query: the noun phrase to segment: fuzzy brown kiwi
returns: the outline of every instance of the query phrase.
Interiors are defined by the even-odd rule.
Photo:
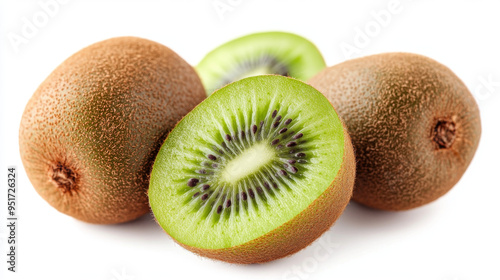
[[[161,44],[144,39],[132,37],[119,37],[96,43],[74,54],[54,70],[39,87],[29,101],[22,116],[19,134],[20,155],[27,174],[35,189],[48,203],[61,212],[86,222],[104,224],[126,222],[137,218],[149,211],[147,192],[150,171],[157,152],[168,133],[182,117],[206,97],[200,80],[192,67],[174,52]]]
[[[475,153],[480,139],[481,129],[479,109],[472,95],[462,81],[447,67],[429,58],[420,55],[405,53],[387,53],[351,60],[324,70],[310,80],[310,84],[327,96],[346,123],[355,148],[357,160],[357,175],[353,198],[357,202],[375,208],[387,210],[403,210],[417,207],[435,200],[450,190],[459,180],[469,165]]]

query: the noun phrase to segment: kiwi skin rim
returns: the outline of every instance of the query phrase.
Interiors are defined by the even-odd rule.
[[[186,245],[176,241],[181,246],[201,256],[207,257],[231,263],[243,264],[264,263],[288,256],[306,247],[328,230],[339,217],[351,199],[355,177],[355,170],[356,166],[354,152],[350,137],[347,132],[344,123],[342,122],[344,130],[344,152],[341,166],[334,180],[324,192],[305,209],[291,220],[270,232],[260,237],[241,245],[229,248],[219,249],[203,249]]]
[[[430,58],[420,55],[408,53],[384,53],[351,60],[325,69],[308,82],[322,92],[338,110],[339,114],[346,123],[356,151],[357,163],[357,177],[353,196],[353,200],[366,206],[383,210],[395,211],[412,209],[434,201],[448,192],[460,179],[471,162],[479,143],[481,128],[479,109],[472,95],[465,85],[449,68]]]

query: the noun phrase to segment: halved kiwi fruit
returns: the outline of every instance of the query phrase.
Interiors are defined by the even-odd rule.
[[[429,58],[420,55],[404,53],[386,53],[348,61],[326,69],[310,80],[311,84],[327,96],[346,123],[356,151],[357,167],[357,176],[353,199],[358,202],[371,207],[387,210],[402,210],[414,208],[435,200],[450,190],[459,180],[473,158],[479,142],[481,131],[479,109],[472,95],[460,79],[447,67]]]
[[[106,224],[124,222],[137,218],[149,211],[147,192],[149,176],[155,156],[168,133],[182,117],[206,97],[202,84],[193,68],[174,52],[165,46],[145,39],[130,37],[120,37],[98,42],[76,53],[57,67],[39,87],[29,101],[22,116],[19,134],[20,153],[27,174],[37,192],[49,203],[59,211],[86,222]]]
[[[313,76],[326,67],[324,60],[321,54],[314,44],[302,37],[291,33],[281,32],[264,32],[247,35],[228,42],[220,46],[209,53],[203,58],[196,68],[208,95],[227,84],[246,77],[262,74],[275,74],[293,77],[305,81]]]
[[[234,263],[251,263],[266,262],[292,254],[308,245],[330,227],[343,211],[351,196],[355,173],[354,155],[349,137],[334,109],[325,97],[311,86],[294,79],[276,75],[265,75],[243,79],[228,85],[214,93],[181,120],[167,138],[162,146],[153,166],[149,191],[149,201],[157,222],[173,239],[184,247],[200,255]]]

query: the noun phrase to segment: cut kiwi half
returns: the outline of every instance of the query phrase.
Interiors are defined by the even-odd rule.
[[[214,93],[181,120],[163,143],[152,170],[149,192],[150,205],[157,222],[180,245],[200,255],[233,263],[256,263],[269,261],[286,256],[305,247],[327,230],[341,214],[351,197],[355,173],[355,161],[350,139],[334,108],[322,94],[312,87],[298,80],[276,75],[263,75],[247,78],[230,84]]]
[[[225,85],[243,78],[257,75],[270,74],[275,74],[293,77],[305,81],[313,76],[326,67],[325,62],[321,54],[315,45],[308,40],[302,37],[291,33],[281,32],[264,32],[247,35],[228,42],[220,46],[209,53],[203,58],[196,68],[208,95]]]

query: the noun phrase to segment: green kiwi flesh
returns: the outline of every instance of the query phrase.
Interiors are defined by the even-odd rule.
[[[264,74],[275,74],[293,77],[303,81],[306,81],[313,76],[326,67],[324,60],[321,54],[314,44],[302,37],[291,33],[281,32],[264,32],[247,35],[228,42],[218,47],[206,55],[196,67],[196,69],[203,83],[207,93],[209,95],[215,90],[227,84],[246,77]]]
[[[27,174],[36,191],[51,205],[61,212],[86,222],[104,224],[117,223],[129,221],[149,212],[147,193],[149,176],[155,156],[168,133],[180,119],[206,97],[203,87],[194,69],[173,51],[163,45],[144,39],[132,37],[121,37],[98,42],[77,52],[56,68],[38,88],[27,104],[20,123],[19,140],[21,158]]]
[[[357,167],[357,176],[353,199],[358,202],[371,207],[386,210],[403,210],[417,207],[435,200],[450,190],[459,180],[471,162],[479,143],[481,128],[479,109],[472,95],[462,81],[447,67],[429,58],[420,55],[405,53],[387,53],[351,60],[326,69],[308,81],[326,96],[338,110],[339,114],[346,123],[356,151]]]
[[[154,163],[149,190],[149,200],[154,216],[161,227],[179,244],[201,255],[233,263],[265,262],[288,255],[305,247],[329,228],[342,212],[351,197],[355,170],[353,151],[349,137],[333,107],[322,94],[307,84],[291,78],[275,75],[265,75],[246,78],[230,84],[214,93],[181,120],[165,140]]]

